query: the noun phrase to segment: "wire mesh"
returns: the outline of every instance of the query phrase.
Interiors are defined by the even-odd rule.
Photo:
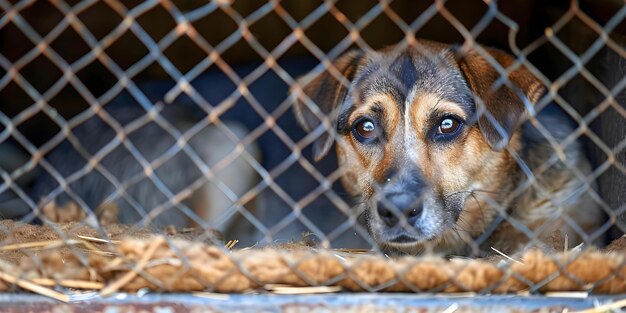
[[[574,251],[565,258],[553,257],[559,272],[537,283],[513,272],[533,293],[541,290],[561,275],[590,291],[606,281],[590,283],[568,271],[572,262],[591,249],[600,248],[623,233],[626,134],[625,127],[624,4],[618,1],[551,3],[512,1],[264,1],[32,1],[0,1],[0,68],[0,217],[47,227],[68,242],[62,223],[73,222],[98,230],[101,238],[112,239],[107,224],[129,224],[126,234],[146,230],[165,235],[169,244],[176,246],[168,235],[194,233],[194,239],[219,245],[236,239],[238,247],[276,246],[286,251],[300,243],[326,249],[364,249],[377,256],[422,255],[517,258],[515,252],[536,246],[550,254],[558,250]],[[349,270],[369,260],[341,263],[346,273],[321,281],[301,270],[300,265],[317,258],[311,254],[287,263],[307,285],[330,285],[351,277]],[[435,117],[419,111],[422,102],[399,103],[397,93],[404,99],[437,95],[447,109]],[[433,121],[441,124],[433,130],[459,125],[464,139],[447,145],[423,130]],[[510,91],[505,101],[522,103],[517,111],[506,106],[490,107],[491,97],[504,89]],[[448,283],[427,291],[411,282],[402,282],[415,292],[440,292],[462,284],[453,277]],[[396,279],[379,284],[355,280],[366,291],[388,290],[400,282]],[[525,70],[539,89],[529,90],[516,77]],[[363,144],[369,128],[383,128],[374,144]],[[479,132],[490,127],[499,140],[489,146]],[[377,96],[374,109],[357,118],[369,98]],[[503,278],[479,291],[489,294],[507,281]],[[162,288],[159,278],[141,271],[141,277]],[[401,60],[404,54],[411,60],[395,70],[393,56]],[[231,259],[246,275],[245,259]],[[181,251],[173,248],[186,267],[192,267]],[[399,196],[416,198],[403,207]],[[507,51],[504,58],[488,45]],[[71,252],[83,256],[85,251],[72,247]],[[392,120],[392,112],[398,112],[403,120]],[[445,46],[417,38],[446,42]],[[525,115],[523,126],[514,122]],[[622,263],[612,276],[621,275]],[[489,72],[471,76],[485,67]],[[376,87],[385,91],[371,96]],[[341,129],[340,122],[353,123]],[[473,206],[477,214],[466,213]]]

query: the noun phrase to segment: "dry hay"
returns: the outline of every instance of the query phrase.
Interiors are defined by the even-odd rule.
[[[626,255],[623,251],[624,238],[613,244],[609,250],[603,251],[588,249],[584,251],[576,250],[548,255],[538,249],[525,252],[514,262],[494,261],[475,259],[447,259],[433,256],[415,257],[403,257],[392,260],[379,255],[367,254],[354,254],[300,245],[232,250],[208,240],[197,241],[177,233],[157,235],[143,229],[129,234],[129,227],[114,224],[106,226],[100,231],[74,223],[60,224],[56,227],[28,225],[10,221],[0,221],[0,290],[10,290],[14,285],[63,300],[62,294],[45,294],[54,291],[45,287],[57,285],[71,288],[98,289],[103,296],[118,291],[133,292],[143,288],[160,291],[179,292],[207,291],[218,292],[244,292],[260,289],[313,286],[337,286],[349,291],[463,292],[516,293],[531,290],[538,284],[540,292],[568,291],[591,291],[597,294],[612,294],[626,292]]]

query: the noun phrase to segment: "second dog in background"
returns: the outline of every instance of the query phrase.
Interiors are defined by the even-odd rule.
[[[160,118],[170,125],[160,125],[150,119],[143,108],[125,103],[114,103],[105,107],[108,122],[98,114],[72,129],[75,143],[66,140],[43,157],[51,165],[55,174],[41,168],[30,177],[33,187],[29,194],[38,207],[38,217],[60,222],[76,221],[86,217],[89,210],[114,222],[129,224],[141,223],[160,228],[166,226],[186,227],[195,224],[226,231],[232,226],[235,201],[258,182],[258,175],[251,165],[260,159],[259,147],[254,142],[244,146],[240,141],[248,135],[246,127],[239,123],[230,121],[223,122],[220,127],[214,124],[202,125],[189,116],[188,109],[173,104],[159,109]],[[28,215],[32,209],[18,199],[3,202],[8,209],[3,211],[4,217],[13,218]],[[188,134],[183,138],[176,138],[170,132]],[[117,124],[119,128],[115,130],[112,125]]]

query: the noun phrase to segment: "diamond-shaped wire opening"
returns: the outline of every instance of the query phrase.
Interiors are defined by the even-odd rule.
[[[89,91],[96,98],[100,97],[112,88],[118,81],[114,75],[98,59],[84,67],[79,71],[74,74]]]
[[[46,91],[56,82],[61,78],[63,74],[54,64],[54,63],[44,56],[40,54],[40,56],[31,61],[24,67],[20,69],[20,73],[25,77],[36,77],[36,74],[42,71],[49,73],[45,78],[41,78],[36,80],[31,84],[36,88],[38,92],[43,94]]]
[[[176,21],[172,17],[168,10],[161,5],[159,5],[144,13],[135,20],[139,23],[147,32],[153,40],[157,42],[167,35],[170,31],[176,27]]]
[[[117,61],[116,62],[122,69],[127,70],[144,58],[145,58],[149,51],[137,38],[134,34],[124,31],[119,38],[112,42],[104,51],[108,55],[113,59]],[[155,75],[155,77],[166,76],[164,75]]]
[[[405,37],[403,32],[399,25],[387,15],[376,12],[376,17],[367,23],[365,27],[363,27],[359,33],[363,40],[368,43],[372,45],[381,46],[386,46],[391,45],[400,41]],[[384,42],[376,42],[375,38],[382,38],[376,32],[387,31],[394,35],[385,36]]]
[[[53,123],[51,119],[43,113],[39,112],[29,118],[18,126],[17,125],[17,130],[24,134],[28,138],[34,138],[30,142],[38,148],[53,137],[60,131],[59,127]],[[37,133],[32,133],[35,128],[46,129],[44,137]]]
[[[49,2],[42,1],[44,2],[36,2],[20,11],[20,14],[27,20],[38,20],[38,23],[34,24],[33,26],[35,30],[40,36],[44,37],[58,25],[65,16]]]
[[[337,20],[337,18],[330,13],[327,13],[322,16],[315,19],[315,22],[308,27],[304,32],[304,34],[311,42],[320,43],[325,43],[320,45],[319,48],[323,51],[329,51],[339,43],[344,38],[349,35],[349,31],[344,24]]]
[[[238,27],[236,23],[222,10],[217,7],[212,9],[210,13],[204,14],[198,18],[192,21],[192,25],[209,44],[216,47],[232,35],[236,35]],[[221,26],[218,28],[214,27],[215,23]]]
[[[93,4],[83,10],[76,16],[85,26],[94,37],[99,41],[109,34],[122,23],[123,19],[112,7],[105,2],[94,2]]]
[[[187,36],[181,36],[169,45],[163,52],[164,56],[171,60],[181,60],[173,63],[173,65],[182,73],[186,73],[199,63],[206,58],[206,54]]]
[[[266,50],[271,51],[287,37],[288,37],[291,32],[291,28],[286,23],[275,11],[271,11],[250,26],[250,32],[253,34],[264,34],[268,33],[277,34],[275,37],[263,36],[255,36],[259,42]]]
[[[13,99],[10,105],[7,103],[3,102],[0,106],[4,115],[5,113],[7,117],[12,118],[16,116],[26,108],[32,104],[32,100],[24,90],[18,85],[14,81],[10,80],[0,91],[0,96],[4,99]]]
[[[61,56],[68,64],[70,64],[78,60],[85,55],[90,52],[90,49],[82,39],[75,29],[69,28],[64,29],[61,33],[56,39],[49,44],[51,48],[56,51],[62,51]]]

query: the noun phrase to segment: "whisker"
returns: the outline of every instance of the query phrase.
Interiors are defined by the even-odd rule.
[[[474,189],[471,191],[476,192],[488,193],[495,194],[502,194],[502,192],[498,191],[486,190],[478,189]]]
[[[475,189],[469,189],[471,190],[466,190],[458,191],[447,194],[443,196],[444,200],[450,198],[448,197],[454,196],[460,194],[468,194],[472,195],[474,193],[485,193],[499,195],[503,193],[501,192],[487,190]]]
[[[471,196],[475,202],[478,207],[479,211],[481,215],[482,229],[486,228],[485,227],[485,217],[484,213],[485,213],[481,205],[480,200],[479,202],[475,194],[472,191]]]
[[[454,196],[460,194],[467,193],[471,193],[471,191],[456,191],[458,192],[453,192],[449,194],[443,196],[444,201],[445,200],[452,196]]]

